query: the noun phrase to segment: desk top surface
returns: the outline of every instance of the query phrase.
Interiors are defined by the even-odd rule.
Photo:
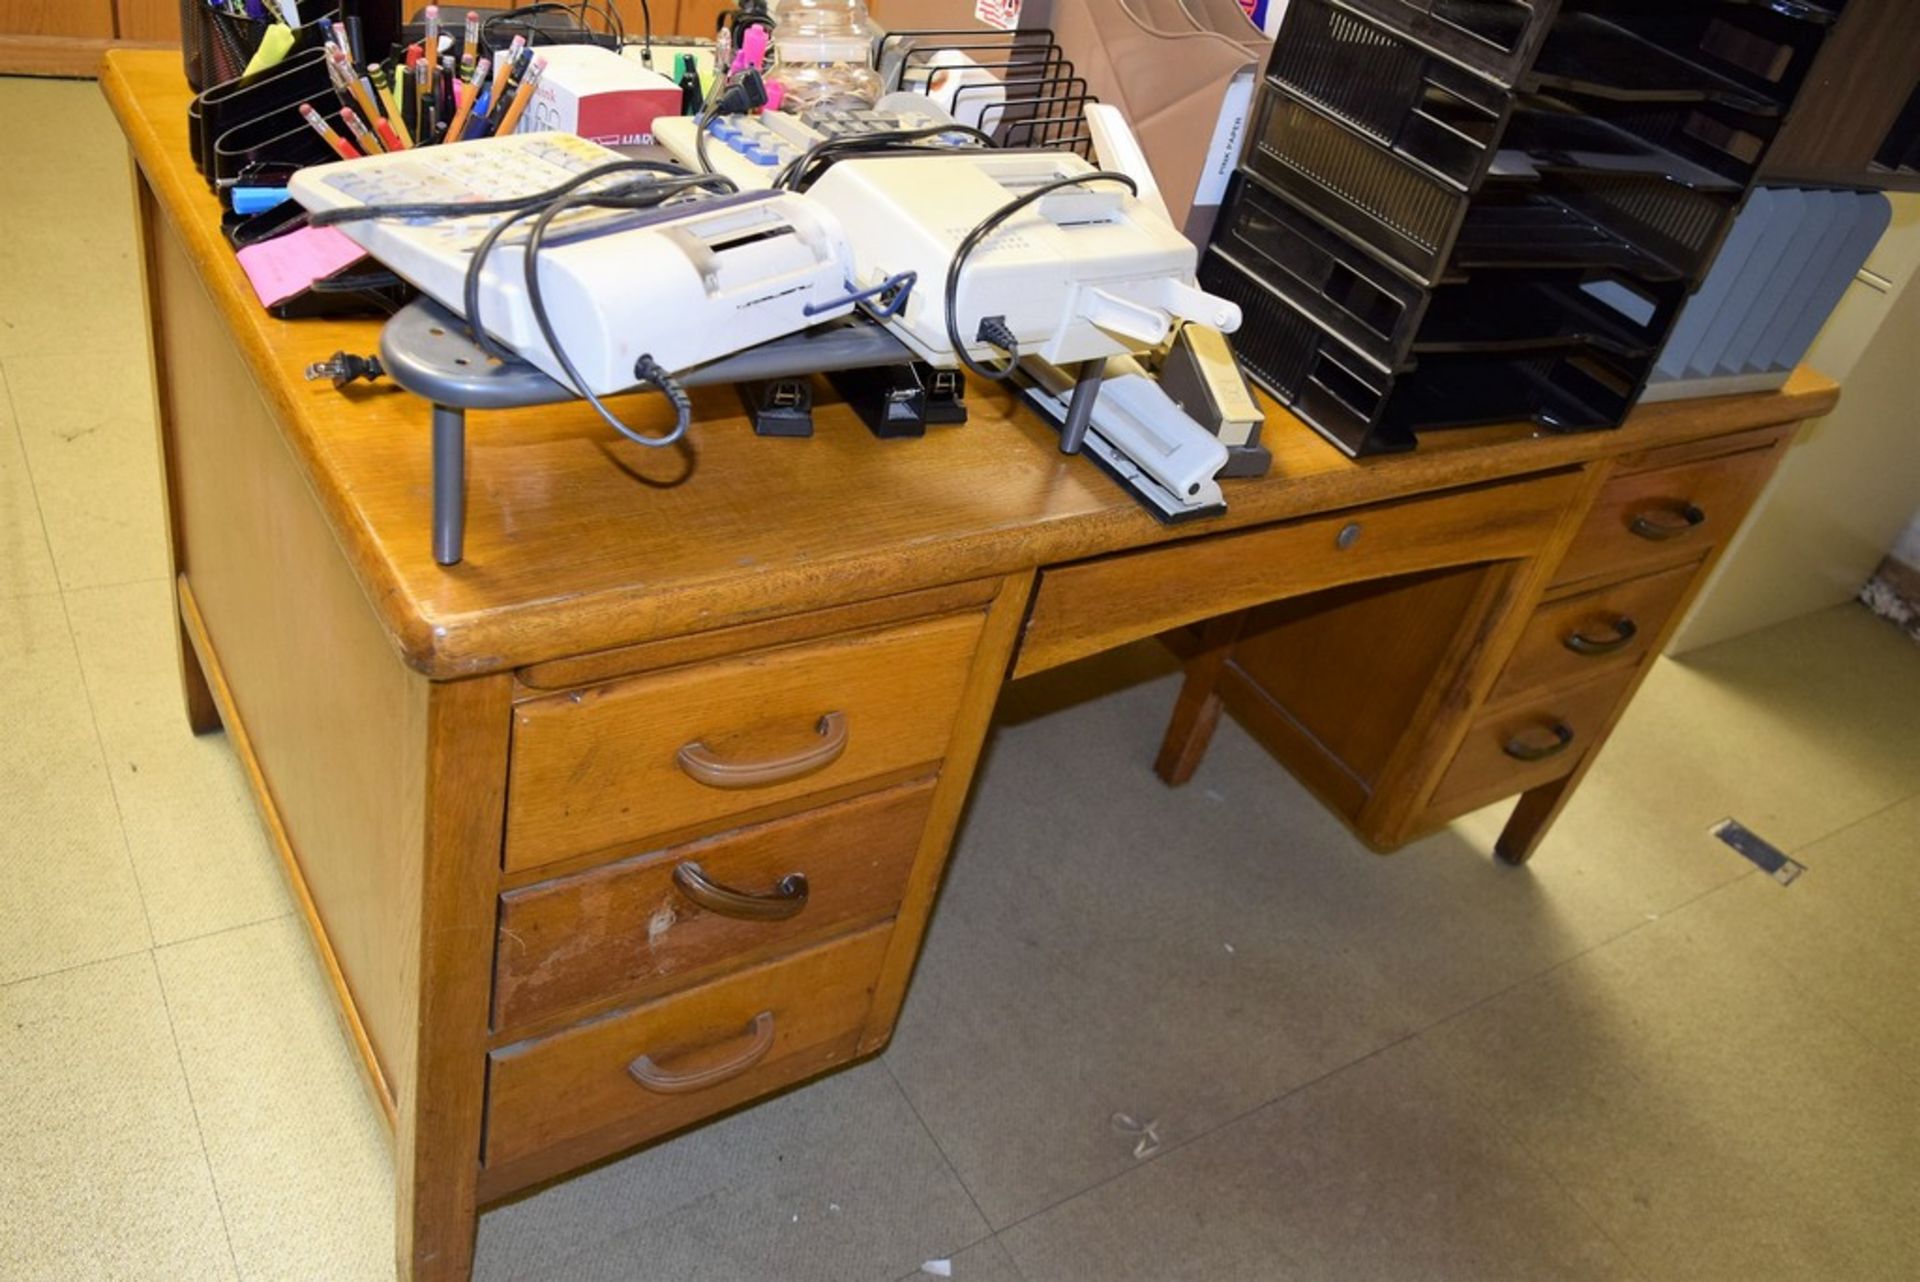
[[[1836,403],[1837,385],[1805,369],[1781,393],[1645,407],[1620,432],[1543,437],[1524,425],[1432,433],[1413,454],[1353,462],[1270,402],[1265,440],[1275,458],[1269,478],[1225,482],[1228,515],[1169,529],[1147,515],[1087,459],[1061,456],[1055,435],[1007,392],[976,381],[969,388],[971,422],[914,440],[876,441],[844,404],[820,404],[811,440],[756,438],[730,388],[696,392],[697,425],[683,448],[651,451],[617,438],[581,404],[469,416],[470,499],[465,562],[446,569],[430,552],[431,465],[428,404],[390,385],[349,396],[303,378],[304,367],[337,351],[376,352],[379,322],[277,321],[261,310],[219,228],[219,206],[190,160],[185,120],[190,94],[173,51],[110,52],[101,82],[162,212],[193,262],[322,504],[381,621],[410,665],[435,677],[452,677],[925,588],[1538,471],[1725,432],[1816,417]],[[671,419],[657,396],[615,402],[643,430],[661,430]]]

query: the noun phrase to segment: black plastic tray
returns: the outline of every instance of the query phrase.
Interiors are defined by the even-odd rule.
[[[1592,153],[1583,167],[1577,154],[1503,152],[1477,192],[1467,191],[1392,152],[1269,82],[1256,111],[1244,168],[1327,225],[1401,267],[1419,283],[1430,285],[1471,266],[1500,266],[1500,255],[1520,255],[1512,265],[1626,266],[1655,275],[1694,275],[1717,249],[1743,193],[1741,187],[1697,165],[1637,142],[1611,153]],[[1489,243],[1487,211],[1525,211],[1498,226],[1503,238]],[[1456,260],[1456,242],[1467,240],[1467,258]],[[1536,227],[1544,233],[1539,240],[1525,239],[1524,231]]]
[[[1513,92],[1422,46],[1415,38],[1366,17],[1333,0],[1293,0],[1267,66],[1268,78],[1398,154],[1465,189],[1477,184],[1491,162],[1514,101]]]
[[[1512,86],[1526,72],[1560,9],[1560,0],[1347,0],[1352,7],[1409,36],[1427,48],[1490,77],[1501,85]]]
[[[1578,341],[1520,354],[1509,351],[1454,351],[1422,356],[1414,367],[1391,371],[1381,368],[1218,248],[1203,256],[1198,275],[1203,287],[1240,305],[1244,320],[1233,341],[1249,377],[1345,453],[1354,457],[1415,449],[1420,432],[1463,426],[1526,421],[1553,432],[1607,430],[1621,426],[1652,372],[1655,354],[1623,352],[1604,342]]]

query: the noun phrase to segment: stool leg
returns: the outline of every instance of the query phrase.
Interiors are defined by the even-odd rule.
[[[1200,649],[1186,662],[1186,678],[1154,768],[1167,785],[1177,787],[1190,781],[1207,752],[1222,710],[1218,682],[1241,634],[1246,615],[1243,611],[1211,620],[1203,626]]]
[[[436,561],[443,566],[455,565],[462,561],[466,507],[465,411],[436,404],[432,411],[433,486],[433,550]]]

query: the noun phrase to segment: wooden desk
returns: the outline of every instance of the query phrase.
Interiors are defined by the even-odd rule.
[[[1390,847],[1464,809],[1525,792],[1504,851],[1524,857],[1586,765],[1798,422],[1831,408],[1838,389],[1805,371],[1782,394],[1648,409],[1619,433],[1538,439],[1518,428],[1440,434],[1417,454],[1356,465],[1277,410],[1269,422],[1273,477],[1228,485],[1229,516],[1172,531],[1159,525],[998,391],[974,387],[972,423],[915,441],[875,442],[843,406],[824,406],[813,440],[756,439],[727,393],[703,394],[690,447],[649,453],[614,438],[578,407],[474,417],[467,559],[450,570],[432,561],[427,407],[391,389],[346,396],[299,376],[310,360],[375,347],[374,323],[274,323],[254,303],[186,153],[184,87],[171,54],[112,54],[102,82],[133,147],[188,718],[197,732],[224,725],[245,765],[395,1142],[402,1277],[465,1279],[477,1206],[881,1049],[893,1029],[1000,686],[1006,680],[1157,633],[1181,637],[1191,668],[1161,767],[1176,780],[1190,771],[1224,702],[1376,845]]]

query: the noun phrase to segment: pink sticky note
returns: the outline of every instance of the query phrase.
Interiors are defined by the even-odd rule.
[[[365,251],[333,227],[303,229],[240,249],[237,256],[263,306],[272,307],[365,256]]]

